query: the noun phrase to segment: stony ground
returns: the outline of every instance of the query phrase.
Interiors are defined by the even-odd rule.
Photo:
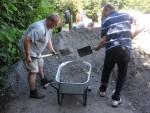
[[[6,107],[6,113],[150,113],[150,97],[149,99],[150,91],[150,78],[149,71],[150,73],[149,67],[150,65],[148,61],[145,56],[142,56],[136,53],[129,66],[128,76],[126,84],[123,92],[122,93],[123,104],[118,108],[112,108],[110,104],[112,92],[115,86],[115,82],[116,74],[117,69],[115,68],[111,75],[113,75],[110,81],[110,84],[108,89],[106,98],[101,98],[98,94],[97,90],[98,90],[101,73],[103,66],[104,56],[105,50],[103,49],[98,52],[95,52],[91,55],[81,58],[77,55],[77,49],[89,45],[94,46],[99,40],[100,33],[98,29],[92,30],[86,30],[72,31],[69,33],[63,32],[52,39],[57,50],[66,48],[70,48],[72,50],[72,54],[64,57],[63,56],[58,58],[52,57],[45,58],[45,73],[48,78],[55,77],[58,67],[60,63],[69,60],[83,60],[87,61],[92,64],[92,71],[90,80],[89,84],[92,88],[92,92],[88,92],[88,103],[86,108],[82,104],[82,96],[65,96],[63,102],[62,106],[57,105],[57,97],[55,89],[49,86],[47,90],[42,89],[39,85],[39,77],[37,81],[39,90],[46,95],[46,98],[41,100],[30,99],[28,96],[29,91],[26,79],[27,77],[27,73],[22,65],[22,61],[18,61],[17,63],[13,65],[8,74],[8,78],[6,87],[10,89],[8,94],[12,97]],[[5,113],[3,112],[0,111],[0,113]]]
[[[61,69],[60,76],[60,80],[61,82],[74,83],[83,83],[87,81],[88,79],[88,73],[90,70],[90,66],[89,66],[81,61],[75,61],[71,62],[67,64]]]

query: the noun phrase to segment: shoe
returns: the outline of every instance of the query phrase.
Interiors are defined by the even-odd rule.
[[[106,96],[106,92],[104,92],[100,91],[99,94],[101,97],[105,97]]]
[[[89,85],[87,89],[89,92],[92,91],[92,87],[90,86]]]
[[[106,95],[106,91],[101,91],[100,87],[99,89],[99,94],[101,97],[105,97]]]
[[[41,80],[41,85],[45,90],[49,85],[51,83],[55,81],[51,80],[48,80],[45,78]]]
[[[30,98],[39,99],[43,99],[45,96],[37,92],[39,91],[36,90],[31,90],[30,93]]]
[[[112,107],[118,107],[122,102],[121,98],[120,100],[112,100]]]
[[[106,95],[106,88],[101,85],[99,89],[99,94],[101,97],[105,97]]]

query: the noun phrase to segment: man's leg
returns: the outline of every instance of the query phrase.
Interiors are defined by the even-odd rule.
[[[31,90],[35,90],[36,88],[36,73],[32,72],[29,72],[28,77],[28,81],[30,89]]]
[[[36,85],[36,73],[32,72],[29,72],[28,79],[28,81],[30,89],[30,97],[33,98],[40,99],[44,98],[44,95],[42,95],[37,92]]]
[[[40,78],[41,80],[45,78],[44,71],[44,62],[43,58],[39,58],[41,59],[38,59],[39,72]]]
[[[44,95],[42,95],[37,92],[36,83],[36,75],[38,71],[38,64],[36,59],[32,59],[32,62],[28,64],[25,63],[25,65],[27,69],[29,72],[28,76],[28,80],[30,91],[30,97],[33,98],[40,99],[44,97]]]
[[[101,92],[105,92],[107,88],[109,80],[110,74],[115,64],[115,63],[112,52],[110,53],[106,53],[105,60],[104,61],[104,65],[102,73],[101,82],[100,90]]]
[[[120,56],[118,59],[117,63],[118,67],[118,75],[116,87],[115,91],[112,97],[113,100],[118,100],[116,101],[120,100],[120,94],[126,79],[127,73],[128,65],[130,58],[130,54],[128,50],[123,50],[123,51],[119,53],[121,54],[117,56]]]
[[[119,63],[118,64],[118,75],[117,82],[114,94],[112,97],[113,100],[120,100],[120,93],[122,89],[126,78],[128,65],[128,62],[121,62]]]
[[[44,86],[45,89],[51,81],[52,83],[52,80],[47,80],[46,76],[45,78],[44,69],[44,62],[43,58],[39,58],[41,59],[38,59],[39,73],[41,80],[41,86]]]

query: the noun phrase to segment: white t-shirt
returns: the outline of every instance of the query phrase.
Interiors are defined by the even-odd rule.
[[[24,50],[24,41],[25,37],[31,38],[32,42],[30,49],[30,56],[36,57],[40,56],[42,52],[43,52],[47,45],[49,40],[51,40],[52,34],[52,29],[48,29],[46,26],[46,20],[42,20],[37,22],[36,22],[30,25],[24,34],[23,33],[22,39],[21,39],[19,44],[21,48],[21,50]]]

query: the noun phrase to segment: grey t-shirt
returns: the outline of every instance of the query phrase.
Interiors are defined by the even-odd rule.
[[[23,35],[19,43],[20,48],[23,52],[24,50],[24,40],[26,37],[31,38],[32,42],[30,50],[30,56],[36,57],[40,56],[42,52],[43,52],[46,47],[48,43],[49,40],[50,42],[52,35],[52,29],[47,29],[46,24],[46,20],[42,20],[37,22],[36,22],[30,25]]]

